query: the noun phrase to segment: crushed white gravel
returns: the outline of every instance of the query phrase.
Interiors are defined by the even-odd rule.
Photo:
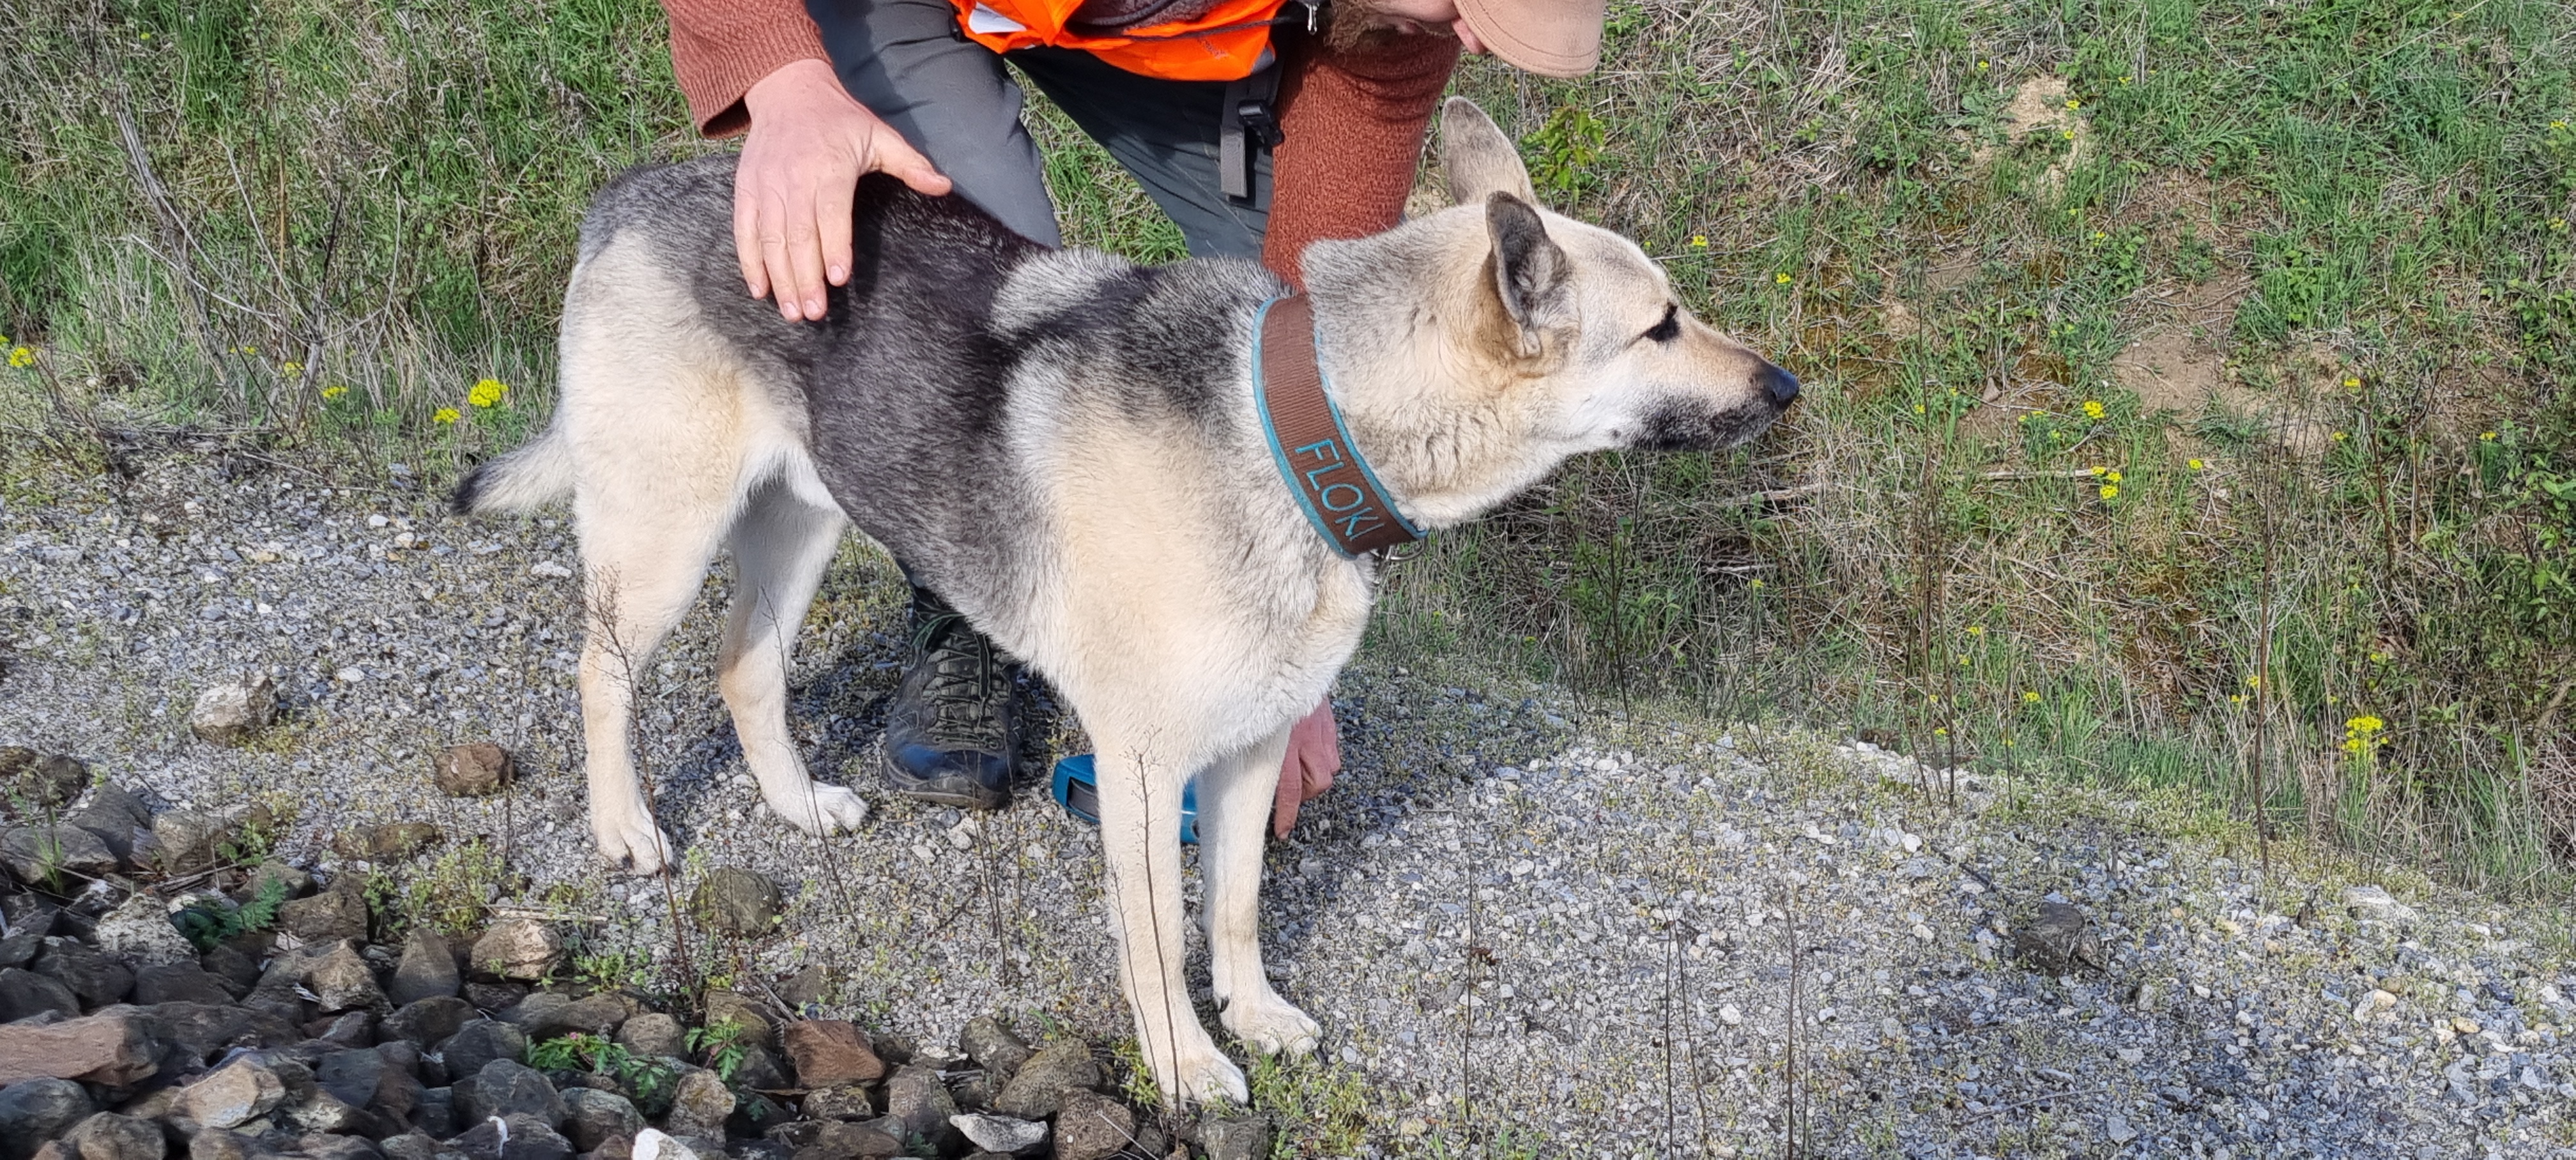
[[[1732,729],[1689,713],[1583,711],[1555,690],[1468,676],[1450,659],[1365,655],[1337,697],[1351,769],[1271,858],[1267,939],[1283,992],[1323,1022],[1326,1070],[1361,1077],[1372,1112],[1364,1155],[1415,1154],[1468,1137],[1544,1155],[1778,1155],[1793,1094],[1808,1152],[1821,1156],[2576,1157],[2576,970],[2562,908],[2506,905],[2284,845],[2267,879],[2238,829],[2179,799],[1965,775],[1956,794],[1925,793],[1913,762],[1807,731]],[[484,835],[520,877],[500,902],[561,919],[596,965],[617,952],[663,981],[679,970],[664,885],[608,878],[592,864],[577,765],[574,543],[559,520],[457,521],[407,471],[356,481],[204,444],[135,457],[136,477],[26,480],[0,502],[0,742],[76,754],[161,808],[263,801],[294,808],[285,854],[329,872],[339,829],[390,821],[432,821],[456,844]],[[711,671],[725,573],[650,670],[639,748],[691,876],[733,865],[770,874],[789,896],[775,933],[746,941],[687,933],[688,969],[761,980],[819,962],[835,970],[840,1011],[931,1046],[980,1013],[1116,1039],[1127,1031],[1102,924],[1096,838],[1027,779],[1009,809],[983,818],[918,807],[878,792],[869,748],[901,647],[900,599],[883,560],[854,545],[838,563],[797,655],[794,724],[818,773],[854,784],[876,809],[863,832],[818,842],[765,815],[745,774]],[[284,721],[232,749],[192,737],[186,718],[199,691],[251,671],[276,682]],[[2047,900],[2079,907],[2099,938],[2104,966],[2043,975],[2015,957],[2015,932]],[[430,759],[447,744],[496,740],[519,755],[521,781],[492,799],[448,799],[430,786]]]

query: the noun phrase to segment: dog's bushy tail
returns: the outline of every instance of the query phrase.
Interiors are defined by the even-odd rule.
[[[449,497],[452,510],[465,515],[528,511],[571,494],[576,477],[569,444],[559,428],[552,428],[538,439],[472,469]]]

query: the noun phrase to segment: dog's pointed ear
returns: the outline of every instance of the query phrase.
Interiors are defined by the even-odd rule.
[[[1571,323],[1573,310],[1569,285],[1570,263],[1567,254],[1548,235],[1543,219],[1530,203],[1505,191],[1488,194],[1485,205],[1492,250],[1490,261],[1495,290],[1505,314],[1515,325],[1520,354],[1532,357],[1544,351],[1546,335]]]
[[[1451,97],[1444,103],[1441,121],[1442,158],[1452,199],[1458,205],[1475,205],[1496,192],[1512,194],[1530,205],[1537,203],[1529,173],[1511,141],[1479,106],[1464,97]]]

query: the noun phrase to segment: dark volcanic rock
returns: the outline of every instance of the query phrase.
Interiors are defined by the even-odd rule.
[[[444,1059],[450,1075],[461,1079],[479,1074],[485,1065],[496,1060],[516,1061],[524,1055],[528,1041],[519,1028],[488,1018],[469,1021],[434,1048]]]
[[[2105,966],[2098,937],[2090,928],[2087,918],[2079,908],[2065,903],[2042,902],[2033,921],[2017,926],[2013,934],[2016,954],[2036,969],[2052,974],[2062,974],[2080,965],[2099,970]]]
[[[121,960],[103,953],[83,942],[62,937],[49,937],[33,964],[32,969],[63,984],[87,1007],[97,1007],[124,1001],[133,992],[134,976]]]
[[[513,1060],[496,1058],[453,1085],[455,1115],[467,1121],[524,1116],[535,1117],[551,1127],[562,1125],[568,1113],[565,1103],[546,1075]]]
[[[144,967],[135,974],[134,1003],[146,1006],[169,1002],[224,1004],[232,1002],[234,997],[219,981],[205,971],[198,962],[188,961]]]
[[[886,1117],[900,1123],[906,1136],[918,1135],[944,1153],[953,1149],[961,1137],[950,1121],[960,1111],[936,1071],[920,1065],[907,1065],[897,1070],[886,1085]]]
[[[997,1092],[1006,1086],[1019,1067],[1031,1057],[1031,1050],[995,1018],[984,1016],[971,1020],[960,1034],[959,1047],[985,1071],[988,1086]]]
[[[354,875],[345,875],[328,889],[309,897],[286,902],[280,907],[279,926],[307,944],[327,944],[343,940],[364,941],[368,932],[368,912],[361,888]]]
[[[387,998],[396,1005],[406,1005],[425,998],[457,995],[462,982],[453,950],[443,937],[426,927],[416,927],[406,939],[399,962],[387,988]]]
[[[487,1119],[447,1142],[447,1148],[472,1160],[570,1160],[574,1153],[571,1143],[546,1122],[530,1116],[512,1116],[498,1122]]]
[[[1054,1155],[1060,1160],[1104,1160],[1125,1148],[1135,1132],[1134,1114],[1122,1104],[1093,1092],[1080,1089],[1071,1089],[1064,1093],[1061,1108],[1054,1125],[1056,1139]]]
[[[473,1007],[462,999],[451,996],[430,996],[407,1004],[383,1020],[377,1031],[378,1042],[402,1040],[427,1048],[439,1045],[478,1017]]]
[[[0,969],[0,1021],[14,1022],[49,1010],[68,1016],[80,1015],[79,999],[71,990],[55,979],[20,968]]]
[[[23,1160],[34,1155],[40,1145],[63,1134],[98,1110],[80,1084],[52,1077],[23,1081],[0,1089],[0,1160]]]
[[[562,1093],[562,1101],[568,1114],[562,1129],[577,1149],[587,1153],[613,1137],[622,1136],[630,1138],[645,1127],[645,1119],[629,1099],[620,1094],[586,1088],[572,1088]]]

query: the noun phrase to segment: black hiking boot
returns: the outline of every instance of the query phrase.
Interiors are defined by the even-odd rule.
[[[912,658],[888,708],[883,750],[884,781],[891,792],[919,800],[965,809],[994,810],[1005,803],[1019,743],[1014,696],[1016,666],[933,592],[915,586],[912,613]]]

